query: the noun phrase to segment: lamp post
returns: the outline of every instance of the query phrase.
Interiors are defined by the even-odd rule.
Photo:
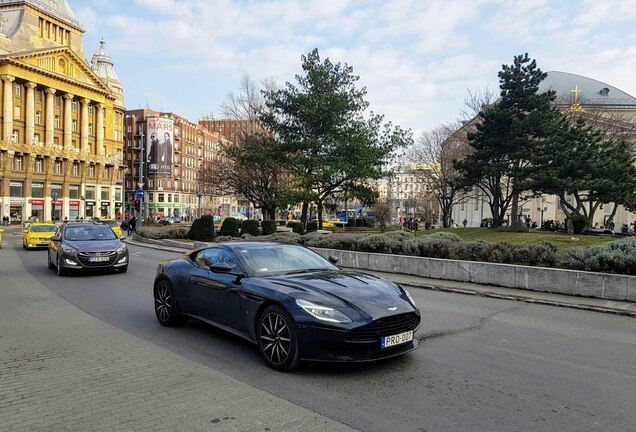
[[[58,196],[58,192],[57,190],[53,190],[52,193],[52,215],[51,219],[54,223],[55,219],[55,209],[56,203]]]
[[[86,215],[86,199],[84,195],[80,196],[80,199],[83,203],[84,213],[82,217],[82,219],[85,219]]]
[[[198,202],[198,209],[197,218],[201,218],[202,206],[202,199],[203,193],[200,191],[197,192]]]

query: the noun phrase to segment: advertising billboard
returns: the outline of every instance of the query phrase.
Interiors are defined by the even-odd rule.
[[[172,177],[173,149],[173,135],[174,123],[171,119],[155,117],[150,117],[146,119],[147,121],[147,132],[146,155],[148,166],[147,172],[149,177]]]

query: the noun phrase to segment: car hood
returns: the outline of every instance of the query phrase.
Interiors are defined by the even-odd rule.
[[[118,239],[114,240],[84,241],[71,241],[67,242],[68,245],[79,251],[110,251],[115,250],[120,247],[123,243]]]
[[[31,232],[27,234],[27,237],[32,238],[49,238],[54,236],[55,234],[55,232]]]
[[[377,319],[385,316],[416,311],[415,307],[409,302],[406,296],[395,283],[372,275],[360,272],[338,271],[321,271],[303,274],[276,276],[260,278],[276,286],[278,290],[282,289],[295,298],[302,298],[322,305],[336,308],[346,313],[353,311],[372,319]]]

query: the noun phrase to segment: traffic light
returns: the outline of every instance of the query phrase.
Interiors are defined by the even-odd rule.
[[[135,209],[136,211],[140,211],[140,201],[139,199],[135,199],[134,204]]]

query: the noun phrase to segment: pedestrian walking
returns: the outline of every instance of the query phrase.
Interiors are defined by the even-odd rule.
[[[129,221],[128,224],[128,236],[130,236],[134,231],[135,233],[136,225],[136,220],[135,216],[132,216]]]

